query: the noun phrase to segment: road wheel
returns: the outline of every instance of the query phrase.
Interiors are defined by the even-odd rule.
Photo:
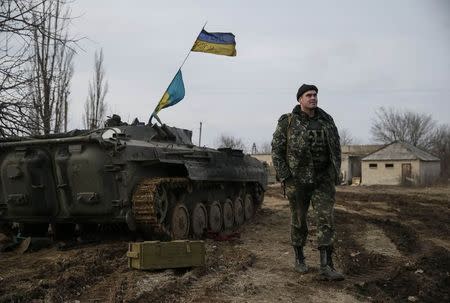
[[[236,224],[237,225],[239,226],[243,224],[245,219],[244,212],[243,202],[241,198],[239,197],[234,200],[233,207],[234,213],[234,217]]]
[[[173,239],[184,239],[188,238],[189,232],[189,228],[190,222],[189,217],[189,213],[187,209],[184,205],[179,203],[175,205],[173,211],[172,210],[171,223],[171,234]]]
[[[260,207],[264,199],[264,191],[261,186],[257,185],[254,191],[254,198],[256,202],[257,207]]]
[[[244,209],[245,219],[248,220],[254,215],[254,205],[252,196],[249,194],[248,193],[245,197],[244,202]]]
[[[214,233],[218,233],[221,231],[222,227],[223,220],[222,213],[222,209],[220,204],[218,201],[214,201],[209,205],[208,210],[209,227],[210,231]]]
[[[192,233],[194,237],[198,239],[203,237],[204,236],[207,229],[207,223],[208,225],[207,216],[207,212],[205,207],[203,203],[197,203],[194,207],[192,211],[191,218],[191,223]]]
[[[223,219],[224,229],[226,230],[231,230],[234,224],[234,219],[233,204],[231,200],[230,199],[226,199],[226,200],[223,204]]]
[[[162,185],[160,185],[157,190],[155,194],[154,201],[154,205],[156,213],[156,216],[159,223],[163,222],[166,218],[169,207],[169,201],[167,193],[165,189]]]

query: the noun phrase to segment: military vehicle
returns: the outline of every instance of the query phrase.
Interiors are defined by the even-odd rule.
[[[217,149],[195,146],[192,142],[192,131],[160,124],[143,124],[136,119],[130,126],[121,122],[119,116],[115,115],[105,123],[105,128],[89,131],[76,130],[68,133],[43,136],[9,138],[0,140],[0,223],[20,222],[22,235],[45,236],[50,225],[54,235],[65,236],[73,234],[75,230],[88,230],[102,225],[121,224],[149,239],[171,239],[202,238],[207,230],[214,233],[234,229],[252,217],[262,202],[267,184],[267,172],[262,163],[238,150],[226,148]]]

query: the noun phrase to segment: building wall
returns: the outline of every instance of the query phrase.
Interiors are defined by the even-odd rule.
[[[343,154],[341,158],[341,169],[342,179],[343,183],[348,184],[352,183],[351,182],[353,177],[361,177],[361,157],[359,156],[355,156],[351,155]]]
[[[342,179],[344,183],[348,183],[351,181],[350,166],[349,156],[346,154],[342,154],[341,161],[341,169]]]
[[[351,177],[361,177],[361,157],[359,156],[351,156],[350,159],[350,165]]]
[[[361,177],[361,158],[381,148],[384,145],[342,145],[341,148],[341,174],[343,183],[350,184],[353,177]]]
[[[440,174],[440,163],[437,161],[427,162],[416,160],[409,160],[405,161],[361,161],[362,170],[361,173],[362,184],[367,185],[373,185],[378,184],[383,185],[397,185],[401,184],[402,163],[411,163],[413,183],[422,184],[429,184],[435,182]],[[358,165],[361,157],[347,154],[342,154],[341,172],[344,179],[345,183],[350,183],[357,170],[351,167]],[[276,182],[276,173],[273,164],[271,154],[253,154],[252,156],[259,160],[268,164],[269,174],[269,183]],[[369,163],[378,163],[377,169],[369,168]],[[386,168],[385,163],[390,164],[394,164],[394,168]]]
[[[440,175],[440,162],[438,161],[422,161],[420,164],[420,184],[425,184],[423,185],[430,184],[436,182]]]
[[[408,160],[404,161],[362,161],[362,179],[361,183],[364,185],[400,185],[402,181],[402,164],[411,164],[411,175],[414,183],[419,183],[420,177],[420,164],[421,164],[419,160]],[[370,168],[369,165],[372,164],[377,164],[377,168]],[[386,164],[393,164],[393,167],[386,168]]]

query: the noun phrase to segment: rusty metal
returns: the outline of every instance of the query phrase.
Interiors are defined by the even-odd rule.
[[[159,188],[164,186],[168,189],[174,188],[178,188],[182,186],[188,186],[189,180],[185,178],[154,178],[152,179],[145,179],[138,184],[133,194],[132,201],[132,206],[134,218],[139,230],[144,232],[147,236],[166,237],[171,237],[171,232],[163,223],[164,218],[158,218],[158,211],[155,199],[157,196],[157,192]]]

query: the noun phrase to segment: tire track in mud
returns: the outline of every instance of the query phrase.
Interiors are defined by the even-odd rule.
[[[337,267],[346,273],[346,280],[336,284],[317,281],[318,263],[318,253],[316,247],[314,220],[310,219],[310,235],[306,249],[307,262],[312,268],[311,272],[302,276],[293,271],[293,254],[289,241],[289,206],[279,187],[271,187],[266,194],[266,202],[251,222],[240,229],[241,237],[227,242],[215,242],[207,239],[207,267],[185,271],[170,270],[149,272],[128,269],[125,254],[127,244],[119,239],[61,252],[53,248],[22,255],[11,253],[0,254],[0,302],[29,302],[34,299],[52,302],[152,302],[294,302],[300,300],[307,302],[405,302],[411,295],[421,302],[449,301],[449,251],[443,247],[447,240],[447,221],[450,216],[446,190],[440,201],[440,193],[435,191],[429,200],[411,196],[412,190],[390,188],[385,191],[381,188],[338,188],[335,216],[337,232],[336,257]]]
[[[418,300],[422,302],[434,302],[449,301],[449,251],[426,239],[430,236],[441,237],[448,232],[449,203],[447,195],[443,195],[444,200],[428,199],[421,196],[402,195],[398,193],[381,194],[377,193],[370,195],[359,193],[340,192],[337,196],[338,202],[342,207],[338,209],[337,213],[342,213],[340,224],[344,233],[354,233],[354,227],[363,224],[372,224],[383,230],[384,234],[395,244],[398,250],[402,253],[401,257],[385,257],[369,252],[355,242],[347,241],[344,245],[346,250],[357,248],[358,252],[353,254],[353,258],[345,255],[343,264],[347,271],[359,273],[364,272],[364,275],[350,275],[350,279],[354,280],[357,291],[364,296],[370,296],[374,302],[408,302],[408,300]],[[371,209],[374,203],[383,202],[393,209],[399,210],[392,213],[386,212],[385,219],[380,211],[377,215],[372,215],[363,209]],[[351,200],[365,201],[365,204],[355,203]],[[396,190],[401,193],[401,187]],[[378,265],[378,270],[374,270]]]

